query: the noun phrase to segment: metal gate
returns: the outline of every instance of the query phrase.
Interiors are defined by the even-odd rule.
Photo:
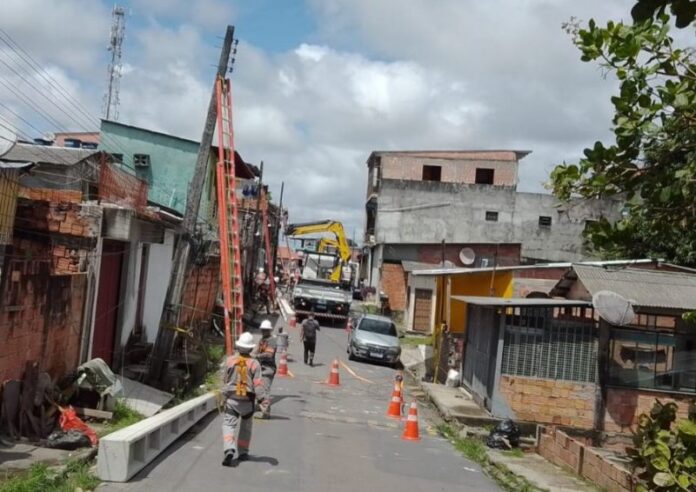
[[[494,308],[472,305],[468,305],[467,339],[465,356],[463,362],[463,381],[488,410],[490,410],[494,386],[498,336],[498,328],[499,320]]]

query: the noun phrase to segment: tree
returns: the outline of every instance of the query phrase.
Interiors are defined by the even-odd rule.
[[[606,146],[600,141],[584,151],[584,158],[575,164],[557,166],[551,174],[551,184],[556,195],[563,200],[578,195],[587,198],[616,197],[626,201],[622,219],[614,223],[604,219],[588,228],[587,239],[596,252],[605,257],[660,257],[686,265],[696,265],[696,67],[693,48],[678,48],[670,34],[670,16],[663,14],[632,25],[610,22],[604,27],[598,27],[592,19],[584,29],[573,23],[564,26],[573,36],[585,62],[599,62],[604,69],[618,78],[620,85],[619,94],[611,98],[615,112],[613,120],[614,144]]]
[[[670,9],[676,20],[676,26],[680,28],[684,28],[692,23],[696,17],[696,0],[639,0],[634,6],[631,11],[634,22],[642,22],[661,15],[665,13],[668,5],[670,5]]]

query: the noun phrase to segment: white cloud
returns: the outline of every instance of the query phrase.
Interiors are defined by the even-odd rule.
[[[284,53],[268,53],[241,39],[234,74],[236,147],[248,161],[265,161],[265,178],[277,198],[281,180],[286,184],[284,201],[294,222],[331,217],[344,221],[348,231],[362,229],[366,179],[365,160],[374,149],[418,149],[513,148],[534,151],[521,164],[522,189],[539,190],[553,164],[578,157],[584,146],[608,135],[611,113],[609,98],[615,87],[613,80],[604,80],[595,65],[580,63],[578,52],[560,26],[573,14],[583,19],[627,18],[632,1],[500,0],[494,2],[454,0],[409,0],[407,9],[401,0],[309,0],[321,31]],[[121,121],[195,139],[200,138],[221,42],[216,39],[236,15],[233,3],[222,0],[131,0],[121,86]],[[4,0],[0,6],[3,27],[55,74],[95,114],[99,114],[106,75],[106,55],[111,3],[88,0],[61,0],[59,9],[47,0]],[[27,111],[15,101],[0,86],[0,99]]]

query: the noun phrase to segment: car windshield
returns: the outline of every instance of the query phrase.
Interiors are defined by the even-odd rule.
[[[396,337],[397,335],[395,324],[388,322],[366,318],[362,320],[360,324],[359,329],[365,331],[385,335],[392,336]]]

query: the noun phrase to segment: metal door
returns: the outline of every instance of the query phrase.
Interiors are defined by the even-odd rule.
[[[113,358],[119,303],[120,284],[124,249],[124,244],[112,241],[104,241],[102,252],[97,301],[94,326],[94,332],[92,350],[92,358],[101,357],[107,364],[111,365]]]

